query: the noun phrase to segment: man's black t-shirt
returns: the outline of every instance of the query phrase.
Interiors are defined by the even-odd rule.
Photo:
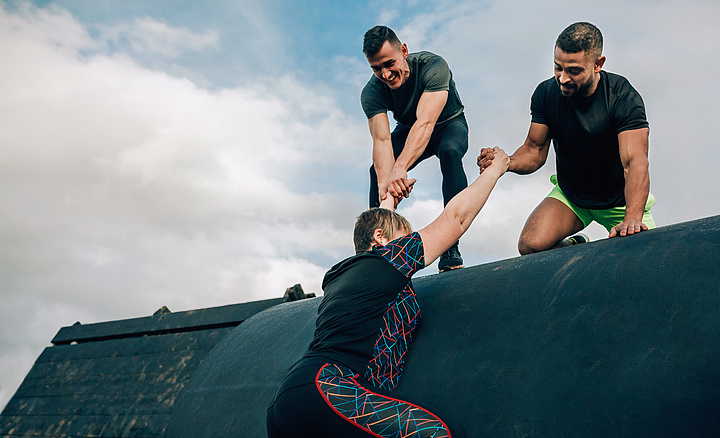
[[[532,97],[531,104],[532,122],[548,125],[556,154],[558,184],[569,200],[581,208],[594,209],[603,209],[625,205],[624,189],[625,185],[624,172],[619,153],[618,134],[624,131],[648,127],[644,104],[640,95],[625,78],[619,75],[602,71],[596,91],[588,98],[564,97],[554,77],[539,84]]]
[[[361,95],[361,103],[368,120],[378,114],[392,111],[395,119],[399,124],[411,128],[417,120],[417,107],[422,94],[426,92],[448,91],[448,97],[443,109],[437,120],[436,125],[442,124],[462,114],[464,108],[447,62],[441,56],[425,51],[409,54],[407,60],[411,75],[399,89],[393,90],[373,75],[363,89]]]

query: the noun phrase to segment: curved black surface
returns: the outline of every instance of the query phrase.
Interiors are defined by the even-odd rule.
[[[407,358],[406,371],[397,391],[441,408],[453,423],[460,423],[470,437],[495,437],[720,436],[720,216],[647,231],[633,237],[604,240],[421,278],[414,280],[424,318]],[[303,354],[312,336],[316,311],[320,298],[279,305],[253,316],[219,342],[197,370],[178,402],[165,437],[265,437],[265,410],[287,368]]]

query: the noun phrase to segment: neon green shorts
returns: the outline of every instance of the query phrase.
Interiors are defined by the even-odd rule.
[[[623,221],[625,213],[626,207],[615,207],[606,209],[594,210],[581,208],[572,203],[565,195],[558,185],[556,175],[552,175],[550,180],[555,186],[547,196],[547,197],[556,199],[562,202],[570,208],[584,224],[586,228],[591,222],[595,221],[602,225],[609,233],[613,226],[617,225]],[[653,195],[649,194],[645,207],[642,222],[650,229],[655,228],[656,226],[650,210],[655,204],[655,199]]]

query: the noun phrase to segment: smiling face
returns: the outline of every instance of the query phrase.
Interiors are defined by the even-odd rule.
[[[392,44],[386,40],[383,45],[377,53],[372,56],[366,57],[376,77],[384,83],[390,88],[394,90],[402,86],[410,76],[410,70],[407,62],[408,50],[406,45],[402,44],[398,46]]]
[[[600,78],[600,72],[605,61],[604,55],[594,59],[584,51],[569,54],[556,46],[554,54],[554,64],[555,78],[560,88],[562,94],[566,97],[587,97],[592,95],[595,91]]]

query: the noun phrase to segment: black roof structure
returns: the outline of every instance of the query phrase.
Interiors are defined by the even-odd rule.
[[[163,437],[177,400],[198,366],[220,340],[249,317],[267,308],[283,302],[283,298],[262,301],[174,313],[163,307],[152,316],[92,324],[77,324],[61,328],[52,341],[53,345],[44,350],[0,416],[0,437]]]

